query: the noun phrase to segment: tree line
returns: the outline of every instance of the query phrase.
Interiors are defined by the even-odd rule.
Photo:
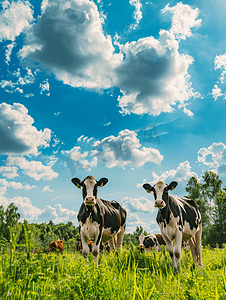
[[[203,226],[202,241],[202,245],[218,245],[221,247],[223,243],[226,243],[226,187],[222,188],[222,181],[217,174],[209,171],[202,176],[202,180],[200,181],[195,177],[191,177],[187,183],[186,190],[188,193],[188,197],[194,200],[200,208]],[[11,228],[16,244],[24,244],[25,238],[25,230],[31,233],[33,247],[37,249],[44,249],[48,248],[50,242],[60,238],[69,245],[76,245],[76,239],[79,235],[79,227],[75,227],[72,222],[54,224],[51,220],[47,223],[43,223],[39,224],[35,223],[28,223],[25,219],[23,223],[19,222],[21,216],[17,207],[12,203],[5,209],[1,204],[0,209],[0,239],[1,243],[10,240],[10,234],[9,227]],[[138,242],[135,236],[139,236],[142,232],[145,235],[149,234],[141,227],[137,226],[135,231],[124,235],[124,243],[132,243],[137,246]]]

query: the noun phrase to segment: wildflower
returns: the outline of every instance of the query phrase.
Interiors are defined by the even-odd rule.
[[[8,290],[7,296],[11,296],[12,295]]]

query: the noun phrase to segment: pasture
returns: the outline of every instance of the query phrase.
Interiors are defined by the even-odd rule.
[[[15,245],[11,239],[10,245],[1,245],[0,266],[0,299],[13,299],[17,300],[42,299],[80,299],[84,300],[93,299],[105,300],[122,299],[134,300],[163,299],[226,299],[226,249],[221,250],[219,249],[211,250],[207,248],[203,248],[203,259],[204,267],[201,269],[194,265],[190,252],[183,250],[181,260],[181,268],[178,273],[174,272],[171,266],[171,260],[167,250],[163,247],[162,253],[142,253],[132,244],[123,247],[123,251],[119,253],[112,252],[107,254],[101,253],[99,257],[99,268],[95,267],[92,254],[90,254],[88,265],[85,265],[84,259],[80,253],[76,252],[52,253],[47,254],[43,253],[31,254],[28,240],[26,240],[23,251],[15,252]]]

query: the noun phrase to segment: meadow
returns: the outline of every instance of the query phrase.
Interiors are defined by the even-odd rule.
[[[26,237],[25,244],[20,247],[22,249],[15,251],[17,247],[12,238],[9,244],[1,244],[0,269],[0,299],[13,299],[17,300],[42,299],[80,299],[84,300],[93,299],[105,300],[122,299],[134,300],[163,299],[226,299],[226,249],[221,249],[217,248],[212,250],[207,247],[203,249],[203,260],[204,266],[202,269],[195,266],[192,260],[191,253],[186,251],[186,249],[182,250],[181,268],[179,272],[175,272],[172,268],[169,255],[165,247],[161,253],[142,253],[132,244],[123,247],[122,253],[101,253],[99,257],[99,268],[95,267],[92,254],[90,254],[88,265],[85,265],[84,259],[82,255],[75,251],[65,253],[62,255],[58,253],[51,253],[47,254],[40,252],[37,254],[30,254],[30,248],[29,237]]]

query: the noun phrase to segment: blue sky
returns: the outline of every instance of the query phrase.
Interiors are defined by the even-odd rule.
[[[72,177],[83,179],[88,175],[93,175],[97,179],[107,176],[109,183],[97,191],[102,199],[119,201],[128,211],[127,232],[133,232],[137,226],[141,226],[148,232],[159,232],[155,219],[157,212],[153,203],[153,196],[146,193],[142,186],[143,182],[156,183],[159,179],[169,183],[174,180],[179,183],[173,194],[180,196],[186,195],[185,187],[191,175],[200,179],[206,170],[211,170],[217,173],[225,184],[226,168],[225,114],[226,82],[226,41],[224,37],[226,29],[226,5],[224,1],[218,0],[213,3],[209,1],[150,1],[132,0],[96,1],[80,0],[1,1],[0,21],[1,61],[0,86],[0,203],[6,207],[12,202],[18,206],[22,218],[32,222],[47,222],[51,220],[55,223],[72,221],[77,227],[77,213],[82,202],[81,191],[70,182]]]

